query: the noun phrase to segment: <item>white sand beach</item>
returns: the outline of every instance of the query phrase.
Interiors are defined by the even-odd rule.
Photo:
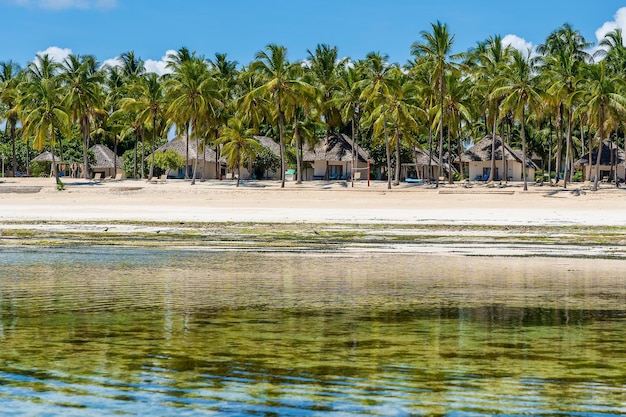
[[[357,182],[353,188],[347,182],[309,182],[299,185],[289,181],[282,190],[278,181],[244,182],[237,189],[233,181],[198,181],[193,187],[188,180],[169,180],[163,185],[138,180],[106,181],[95,182],[78,179],[65,179],[65,190],[57,192],[53,178],[5,178],[0,181],[0,222],[81,221],[251,222],[359,223],[505,225],[587,225],[626,226],[626,190],[605,184],[596,192],[581,189],[579,184],[573,184],[566,190],[554,187],[529,185],[529,191],[524,192],[521,184],[489,188],[481,184],[468,188],[446,184],[437,189],[424,185],[401,184],[388,191],[384,182]]]

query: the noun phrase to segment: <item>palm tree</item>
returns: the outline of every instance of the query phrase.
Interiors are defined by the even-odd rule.
[[[233,117],[228,120],[228,124],[220,129],[220,135],[216,141],[222,145],[221,151],[221,155],[226,157],[229,169],[237,168],[237,179],[236,186],[238,187],[240,183],[241,173],[241,168],[246,161],[251,163],[261,149],[261,145],[253,138],[254,129],[246,127],[241,118]]]
[[[327,127],[327,134],[340,125],[341,120],[339,111],[332,99],[338,88],[340,68],[344,66],[346,59],[339,60],[338,55],[338,47],[326,44],[318,44],[314,52],[307,50],[308,56],[308,72],[311,76],[312,80],[311,84],[314,85],[318,94],[318,104]]]
[[[360,99],[370,106],[372,115],[380,115],[377,117],[370,117],[369,124],[376,125],[382,132],[384,140],[386,153],[387,175],[387,188],[392,189],[391,174],[391,163],[390,142],[387,130],[388,116],[388,105],[391,99],[396,95],[400,88],[398,77],[394,77],[394,72],[397,71],[397,65],[391,65],[387,62],[388,56],[377,53],[369,53],[363,62],[361,68],[364,74],[364,79],[357,83],[357,86],[361,91]]]
[[[159,76],[154,73],[150,73],[139,79],[142,81],[136,85],[136,98],[126,98],[122,99],[120,104],[122,111],[129,112],[136,114],[137,121],[142,124],[150,123],[152,127],[152,147],[150,167],[148,178],[152,178],[154,173],[154,158],[157,135],[161,134],[158,128],[157,122],[161,119],[165,118],[167,104],[163,86]]]
[[[59,133],[70,136],[70,116],[62,105],[62,99],[63,89],[57,77],[46,78],[31,78],[24,85],[25,94],[21,97],[17,109],[23,124],[22,134],[25,141],[34,136],[34,148],[41,151],[48,144],[52,152],[52,167],[56,183],[60,184],[59,174],[56,165],[55,156],[55,147]]]
[[[195,185],[200,148],[200,127],[216,114],[217,107],[222,105],[218,98],[217,84],[214,78],[210,76],[206,61],[201,57],[195,57],[182,61],[176,68],[175,72],[166,82],[169,99],[168,113],[174,122],[179,126],[185,126],[187,145],[191,135],[196,139],[196,156],[194,163],[191,185]],[[188,167],[188,154],[185,161]]]
[[[257,53],[254,62],[250,65],[250,69],[257,72],[263,76],[263,84],[249,92],[244,99],[244,107],[249,107],[249,102],[264,97],[272,105],[271,119],[278,130],[280,147],[281,167],[281,188],[285,187],[285,175],[286,163],[284,134],[287,112],[294,114],[302,91],[311,89],[310,85],[298,77],[298,73],[294,71],[294,65],[288,61],[286,47],[270,44],[264,50]]]
[[[331,100],[331,105],[339,110],[343,123],[350,125],[351,137],[353,146],[352,159],[351,185],[354,186],[354,181],[358,160],[358,147],[356,137],[357,126],[359,125],[359,118],[361,114],[361,106],[362,102],[360,98],[362,92],[358,84],[360,80],[360,74],[354,66],[346,63],[339,72],[337,83],[337,90]]]
[[[512,60],[506,71],[500,76],[501,78],[497,84],[502,84],[492,93],[496,96],[504,96],[502,106],[504,111],[510,110],[520,122],[521,126],[522,150],[522,175],[524,183],[524,191],[528,190],[526,173],[527,169],[526,163],[527,157],[525,126],[527,114],[527,110],[534,111],[538,110],[542,102],[542,97],[537,85],[537,73],[536,60],[530,57],[530,50],[526,55],[517,50],[512,50]]]
[[[562,124],[561,120],[564,111],[567,116],[566,151],[564,174],[564,187],[566,187],[571,175],[571,163],[573,159],[572,138],[572,124],[576,103],[571,100],[572,95],[577,89],[576,85],[579,81],[579,69],[582,64],[591,60],[590,55],[585,51],[591,44],[586,41],[579,31],[575,30],[568,24],[564,24],[563,26],[549,35],[545,44],[539,46],[538,51],[544,54],[541,59],[544,71],[541,75],[547,79],[547,92],[550,101],[554,101],[558,112],[557,123],[560,128]],[[560,172],[560,152],[557,152],[557,172]],[[562,134],[562,130],[557,129],[558,139]]]
[[[498,82],[502,81],[501,73],[506,69],[510,62],[512,49],[503,44],[501,36],[495,35],[480,43],[466,55],[468,66],[473,69],[471,74],[474,85],[473,89],[473,95],[480,98],[477,104],[485,114],[485,133],[492,129],[491,165],[487,182],[494,181],[496,168],[495,157],[495,151],[497,131],[497,125],[500,118],[500,107],[503,95],[494,93],[498,87]],[[505,156],[503,151],[502,156],[504,166]],[[503,172],[504,177],[507,178],[507,173]]]
[[[432,33],[421,31],[422,42],[416,42],[411,46],[412,54],[416,56],[418,60],[430,64],[428,65],[432,70],[432,75],[431,80],[433,87],[438,93],[438,101],[440,112],[443,116],[444,97],[446,93],[446,80],[445,75],[448,70],[455,66],[449,61],[454,41],[454,35],[450,35],[446,24],[437,21],[436,25],[431,23]],[[439,120],[439,171],[436,184],[439,187],[439,181],[438,179],[441,174],[441,168],[443,141],[443,129],[445,121],[443,117]]]
[[[599,63],[584,66],[583,70],[583,87],[574,94],[576,96],[581,95],[581,100],[585,100],[591,123],[595,128],[598,133],[598,150],[595,165],[595,180],[592,187],[592,191],[597,191],[600,174],[599,170],[602,151],[602,144],[605,138],[606,127],[606,123],[614,116],[626,114],[626,97],[623,92],[626,90],[626,82],[622,76],[609,74],[606,67],[606,61],[600,61]]]
[[[20,75],[21,71],[19,65],[12,61],[0,62],[0,103],[5,107],[0,115],[0,119],[6,119],[6,129],[9,130],[9,137],[11,142],[12,152],[12,171],[14,177],[17,170],[16,135],[16,130],[18,119],[17,108],[16,108],[19,92],[18,88],[22,78]]]
[[[105,97],[101,85],[104,80],[103,74],[96,69],[97,63],[93,57],[89,56],[81,57],[77,55],[70,55],[64,62],[61,77],[67,89],[66,95],[64,99],[64,105],[70,113],[73,122],[79,124],[83,142],[83,162],[84,166],[83,173],[85,179],[90,179],[89,160],[88,152],[91,128],[97,114],[104,114],[103,106]]]

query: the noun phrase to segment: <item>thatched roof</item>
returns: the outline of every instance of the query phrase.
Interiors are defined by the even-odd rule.
[[[49,151],[45,151],[39,155],[31,160],[31,162],[52,162],[53,160],[53,154]],[[54,159],[55,163],[61,163],[61,162],[55,154]]]
[[[94,153],[96,161],[91,167],[93,169],[105,169],[117,167],[122,167],[122,159],[118,156],[116,156],[112,150],[107,147],[103,145],[97,144],[90,148]]]
[[[492,157],[491,153],[492,149],[492,135],[487,135],[472,147],[461,154],[459,158],[463,163],[476,162],[482,162],[491,161]],[[506,160],[522,163],[523,157],[522,152],[518,150],[513,150],[508,144],[504,143],[500,137],[496,135],[495,140],[495,144],[494,159],[501,162],[502,158],[503,149],[505,150]],[[536,165],[530,158],[526,157],[526,167],[530,168],[539,169]]]
[[[206,162],[216,162],[217,160],[215,149],[211,147],[200,147],[199,150],[200,155],[198,156],[196,152],[196,140],[191,138],[188,142],[188,150],[189,160],[193,160],[198,159],[198,161],[204,161],[206,157]],[[177,152],[181,157],[186,157],[186,147],[187,141],[185,136],[180,136],[174,138],[158,148],[155,152],[164,152],[170,150]],[[223,162],[223,158],[221,158],[219,162]]]
[[[267,148],[273,153],[279,157],[280,157],[280,145],[270,138],[265,136],[254,136],[254,137],[263,147]]]
[[[348,162],[353,160],[353,152],[354,144],[351,138],[343,134],[330,134],[327,138],[323,139],[312,149],[305,148],[303,156],[303,161],[309,162],[318,161],[335,161]],[[363,162],[367,162],[369,155],[363,148],[359,146],[357,159]]]
[[[601,160],[600,165],[609,166],[613,156],[613,160],[616,165],[626,165],[626,154],[624,150],[618,147],[609,140],[603,141],[601,155],[600,154]],[[578,160],[575,162],[574,166],[585,166],[589,165],[589,156],[588,152]],[[592,151],[592,165],[595,164],[597,157],[597,148]]]

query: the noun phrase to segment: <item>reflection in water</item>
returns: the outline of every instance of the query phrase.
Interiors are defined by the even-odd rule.
[[[626,293],[624,261],[442,257],[377,254],[363,255],[222,253],[89,248],[70,250],[0,250],[0,415],[92,415],[96,409],[99,415],[245,415],[483,415],[487,414],[612,415],[626,414]]]

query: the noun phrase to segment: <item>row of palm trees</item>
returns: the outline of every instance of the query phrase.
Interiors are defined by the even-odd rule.
[[[61,63],[41,54],[22,71],[14,62],[0,63],[0,110],[12,148],[12,171],[17,171],[15,143],[20,138],[39,150],[45,147],[63,152],[60,139],[78,132],[82,142],[84,166],[88,166],[88,147],[94,138],[113,145],[116,152],[119,142],[142,143],[140,161],[145,160],[145,147],[156,147],[173,127],[185,139],[196,138],[196,148],[217,147],[233,169],[251,161],[260,150],[252,135],[262,133],[277,137],[280,145],[281,179],[284,186],[288,147],[295,148],[298,183],[302,177],[301,149],[305,143],[311,146],[331,132],[347,133],[367,147],[383,146],[388,188],[399,181],[403,149],[427,149],[440,178],[443,160],[452,161],[462,148],[461,144],[489,133],[521,145],[524,156],[529,154],[529,140],[533,151],[544,155],[547,148],[548,171],[564,172],[565,183],[571,180],[575,156],[600,148],[609,134],[621,132],[626,111],[626,49],[619,29],[607,34],[594,57],[588,52],[591,46],[578,31],[566,24],[554,31],[536,51],[520,51],[507,46],[495,35],[462,54],[452,55],[454,37],[446,25],[436,21],[411,47],[412,58],[405,66],[389,62],[385,54],[371,53],[361,60],[339,59],[338,48],[319,44],[302,63],[289,61],[285,47],[272,44],[256,54],[254,61],[243,68],[220,53],[212,60],[183,48],[167,56],[168,74],[161,76],[146,71],[142,61],[132,51],[121,55],[119,66],[100,67],[93,56],[70,55]],[[595,173],[587,176],[599,178],[600,152],[596,152]],[[196,157],[190,184],[195,182],[198,161]],[[154,160],[152,156],[148,176],[153,176]],[[493,158],[490,178],[496,170]]]

